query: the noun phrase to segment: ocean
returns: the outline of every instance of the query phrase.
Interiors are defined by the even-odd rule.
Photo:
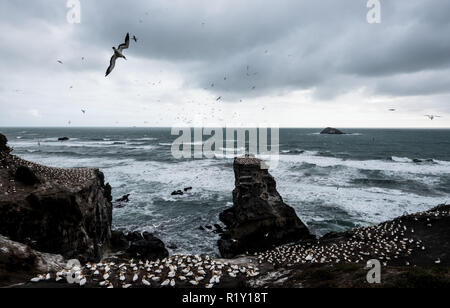
[[[409,213],[426,210],[450,200],[450,130],[378,129],[346,129],[347,135],[319,135],[320,129],[280,129],[280,160],[278,166],[270,171],[277,181],[279,191],[285,202],[293,207],[299,216],[316,235],[320,236],[332,231],[344,231],[355,227],[373,225]],[[93,167],[101,169],[112,187],[114,200],[126,194],[131,194],[129,204],[113,211],[113,228],[135,231],[149,231],[162,239],[173,253],[207,254],[218,255],[217,245],[218,235],[211,231],[200,230],[200,226],[219,224],[218,214],[232,204],[232,191],[234,187],[233,159],[173,159],[171,152],[171,144],[178,136],[172,136],[169,128],[0,128],[0,132],[6,135],[15,154],[25,159],[55,167]],[[171,196],[172,191],[192,186],[192,191],[183,196]],[[66,136],[72,139],[66,142],[58,142],[57,138]]]

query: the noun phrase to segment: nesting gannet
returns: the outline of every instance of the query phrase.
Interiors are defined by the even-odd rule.
[[[117,49],[114,47],[112,47],[114,51],[114,53],[110,60],[110,65],[107,70],[106,73],[105,77],[107,77],[113,70],[114,69],[117,58],[122,58],[126,60],[127,60],[123,53],[122,53],[124,49],[128,49],[129,45],[130,39],[129,33],[128,32],[125,39],[125,43],[119,45]]]
[[[80,281],[79,284],[80,286],[84,286],[86,284],[87,280],[84,276]]]
[[[38,277],[40,276],[33,278],[29,281],[36,283],[41,281],[42,279],[42,277]]]

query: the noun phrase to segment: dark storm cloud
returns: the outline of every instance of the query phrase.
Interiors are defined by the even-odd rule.
[[[382,23],[375,25],[366,23],[366,0],[350,1],[251,0],[247,1],[143,1],[82,0],[82,21],[80,25],[73,25],[69,37],[52,41],[52,32],[45,41],[34,41],[30,37],[28,44],[36,50],[37,55],[29,55],[23,51],[23,45],[19,44],[8,51],[1,50],[2,55],[17,66],[34,65],[60,57],[65,57],[67,70],[103,70],[112,46],[120,43],[127,31],[139,37],[139,43],[126,52],[131,56],[164,61],[176,64],[192,85],[207,89],[218,95],[225,93],[233,98],[282,93],[294,90],[313,89],[318,97],[328,98],[362,87],[371,88],[375,93],[404,96],[415,95],[428,95],[445,92],[448,81],[441,72],[450,67],[450,2],[445,0],[382,1]],[[3,23],[22,31],[24,36],[37,23],[54,27],[67,27],[65,1],[25,1],[2,1],[0,13]],[[69,55],[51,53],[53,45],[69,45],[73,52]],[[78,60],[82,55],[88,59],[82,66]],[[418,72],[426,71],[426,77],[418,77]]]

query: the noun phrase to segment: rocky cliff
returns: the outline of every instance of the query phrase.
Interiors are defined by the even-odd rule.
[[[220,219],[227,227],[218,243],[221,254],[225,257],[232,257],[247,252],[263,251],[279,245],[297,241],[314,239],[307,228],[297,216],[293,208],[284,203],[276,188],[276,182],[266,169],[261,168],[262,160],[250,157],[235,158],[234,165],[236,187],[233,193],[233,207],[220,214]]]
[[[98,169],[68,169],[52,168],[29,162],[10,154],[6,142],[6,137],[0,134],[0,234],[8,237],[12,240],[29,245],[33,249],[47,253],[60,254],[67,258],[76,258],[81,261],[96,260],[101,258],[105,247],[109,244],[112,220],[111,187],[104,183],[104,175]]]
[[[23,283],[28,281],[38,273],[44,273],[57,272],[64,268],[66,264],[64,258],[60,255],[55,255],[39,252],[31,249],[26,245],[12,241],[5,237],[0,235],[0,287],[10,286],[15,283]]]

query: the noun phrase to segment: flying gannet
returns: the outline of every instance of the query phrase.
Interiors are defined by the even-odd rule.
[[[126,60],[127,60],[123,53],[122,53],[124,49],[128,49],[130,41],[130,37],[128,32],[125,39],[125,43],[119,45],[117,49],[114,47],[111,48],[114,50],[114,53],[110,60],[110,65],[107,70],[106,73],[105,77],[107,77],[113,70],[114,69],[117,58],[122,58]]]
[[[425,115],[426,118],[427,116],[430,120],[434,120],[435,118],[439,118],[442,116],[434,115]]]

